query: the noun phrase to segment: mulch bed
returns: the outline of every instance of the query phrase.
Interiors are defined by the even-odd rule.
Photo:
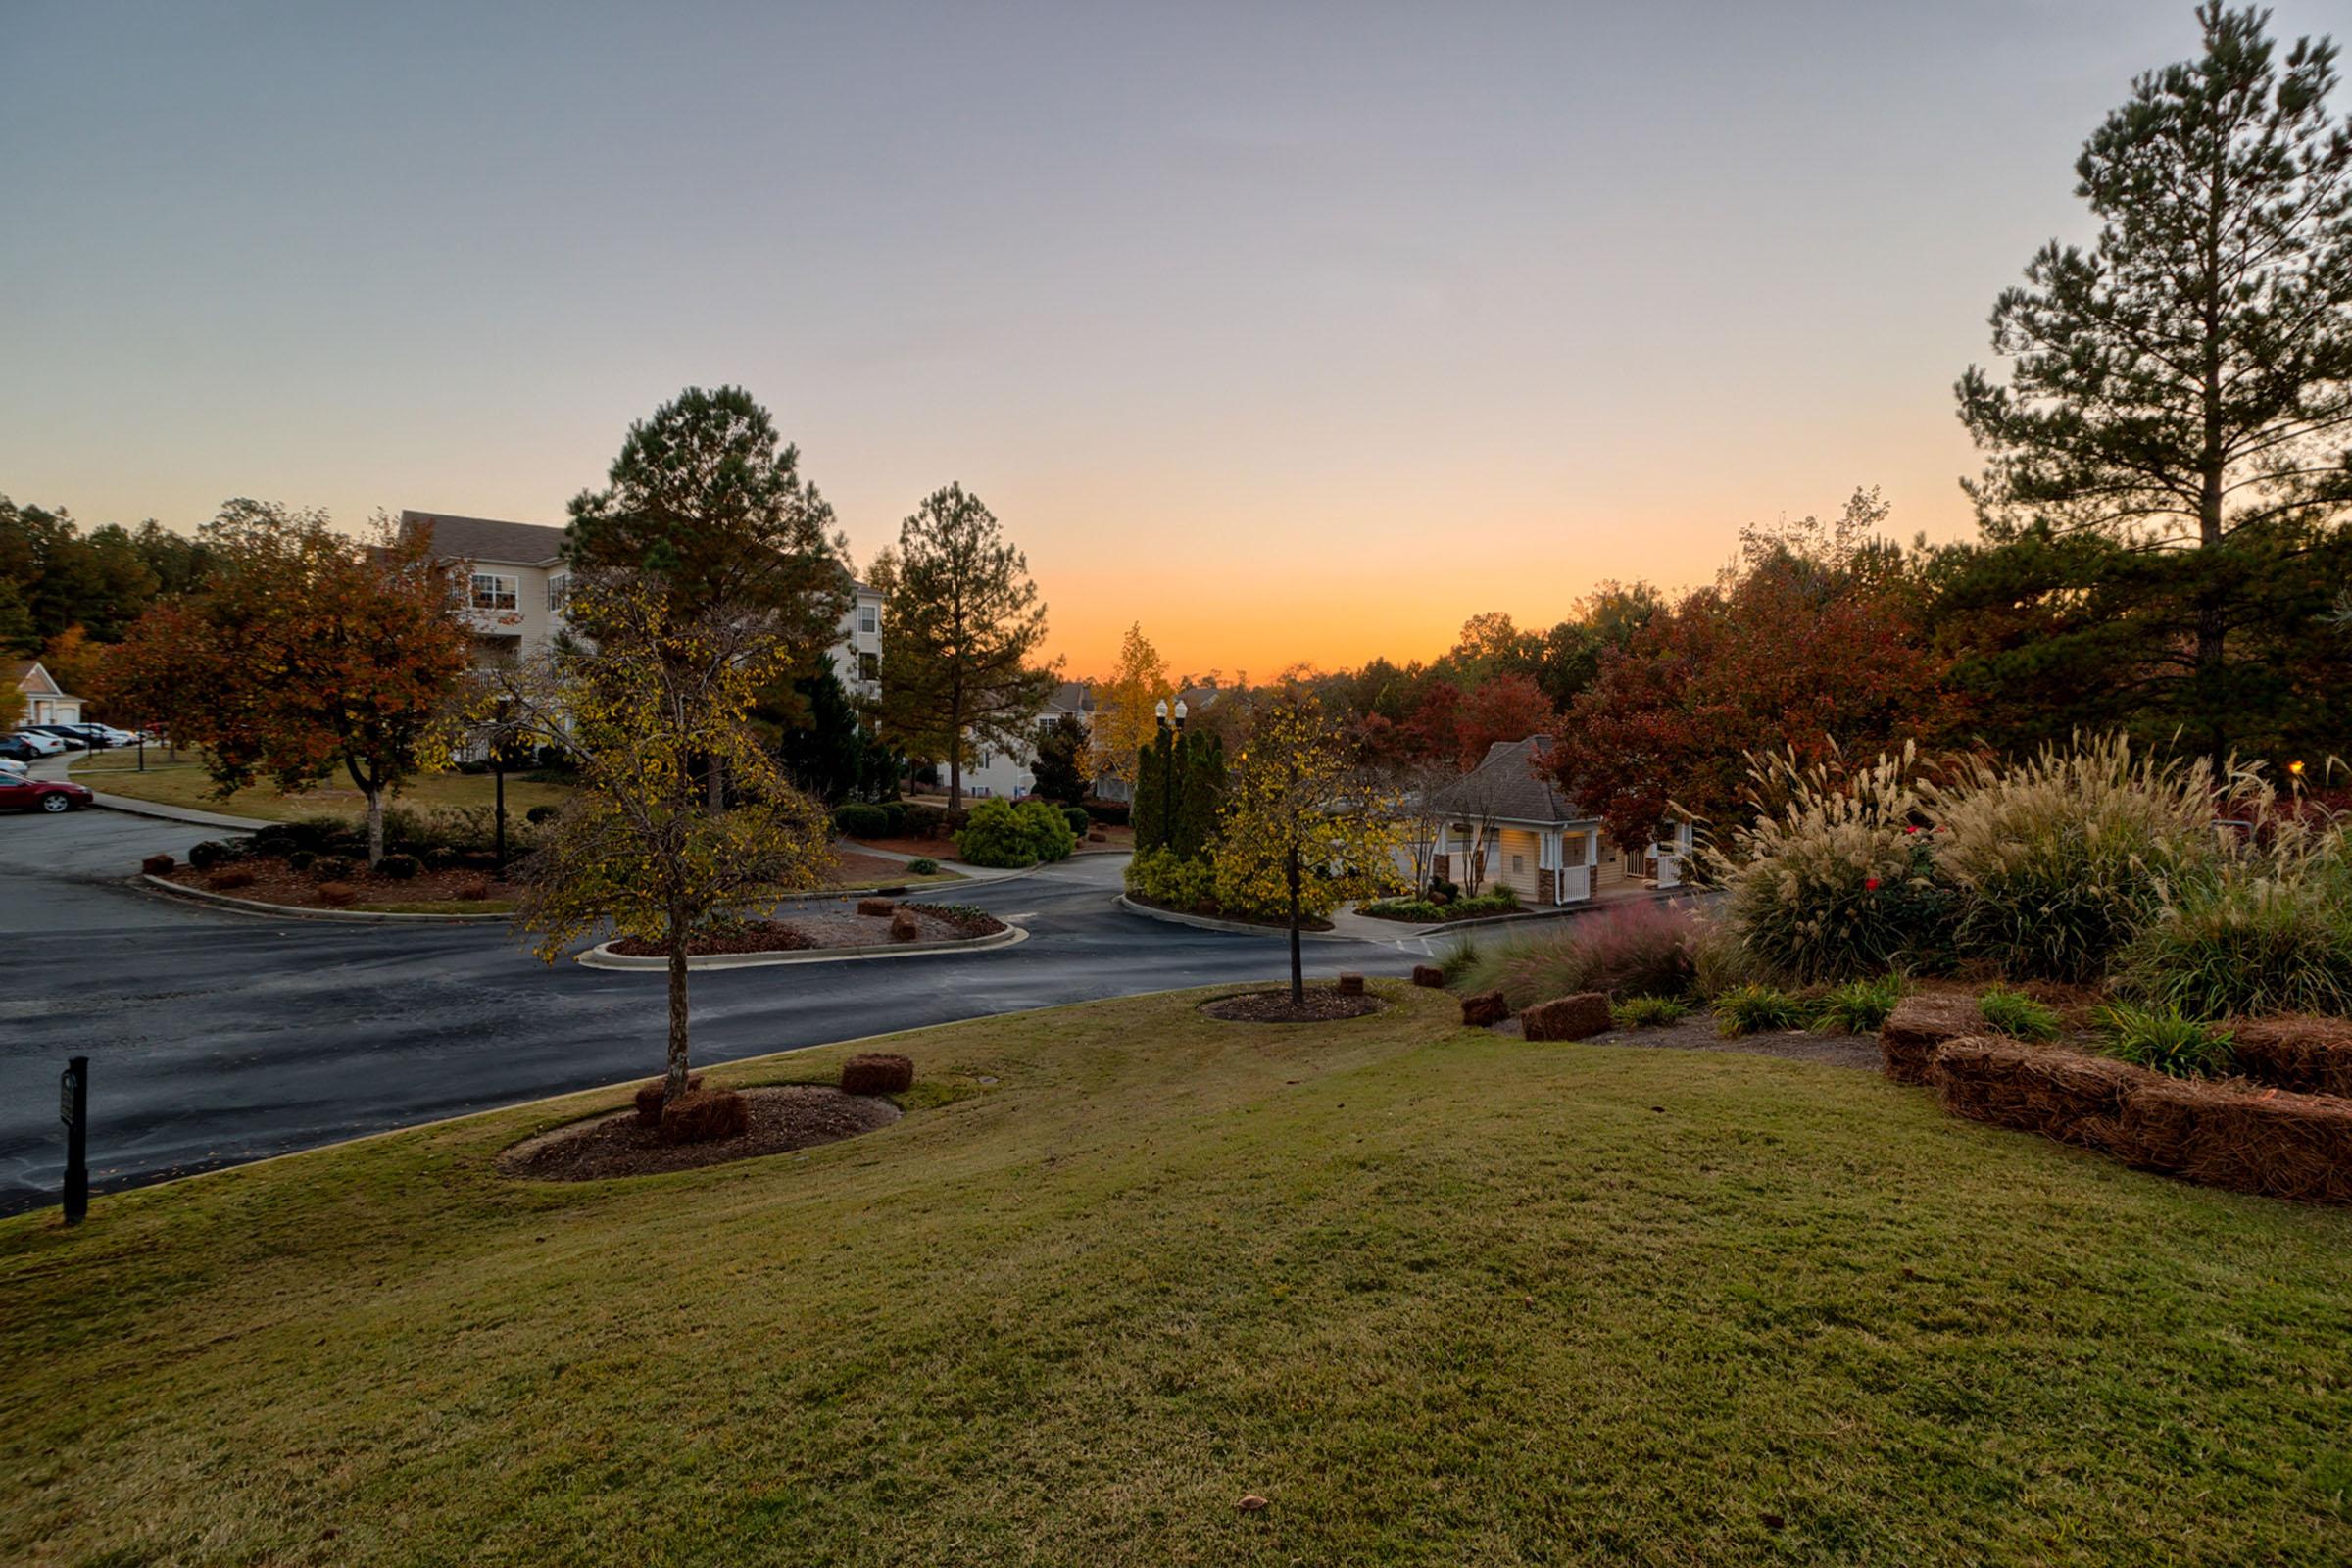
[[[1205,1016],[1224,1021],[1262,1023],[1310,1023],[1340,1020],[1367,1015],[1380,1009],[1382,1002],[1370,994],[1344,995],[1331,986],[1306,987],[1303,1005],[1294,1005],[1288,989],[1247,993],[1202,1004],[1200,1009]]]
[[[893,915],[859,915],[855,905],[845,900],[840,905],[798,908],[788,920],[769,919],[746,921],[738,930],[699,937],[688,945],[691,956],[726,954],[802,951],[892,945]],[[901,904],[894,908],[913,914],[921,941],[966,939],[1003,931],[1003,924],[990,916],[936,909],[920,904]],[[628,956],[663,956],[667,950],[662,944],[628,937],[612,943],[612,952]]]
[[[497,1167],[505,1176],[543,1181],[584,1181],[691,1169],[836,1142],[884,1127],[901,1118],[899,1106],[879,1096],[852,1096],[826,1086],[797,1085],[742,1090],[750,1110],[750,1129],[741,1136],[700,1144],[664,1145],[658,1128],[642,1125],[631,1110],[554,1130],[512,1147],[497,1156]]]
[[[476,902],[511,901],[519,897],[520,889],[476,869],[420,870],[411,878],[395,879],[360,870],[338,879],[320,879],[311,870],[293,871],[283,859],[257,856],[231,861],[207,874],[182,864],[166,874],[166,879],[181,886],[261,902],[302,907],[330,908],[371,904],[451,901]],[[352,890],[354,896],[338,904],[321,897],[318,887],[330,880]],[[222,881],[239,882],[238,873],[249,873],[252,880],[236,885],[215,887],[213,878],[231,871]]]
[[[836,886],[859,888],[902,885],[908,881],[910,875],[905,862],[890,858],[848,851],[836,851],[835,863],[829,879]],[[932,858],[942,858],[934,852],[910,851],[915,854],[932,853]]]
[[[1759,1034],[1731,1039],[1721,1037],[1714,1015],[1700,1008],[1673,1024],[1629,1030],[1614,1029],[1589,1038],[1579,1044],[1666,1048],[1754,1054],[1874,1071],[1882,1065],[1878,1040],[1870,1036],[1826,1036],[1805,1032]],[[1494,1033],[1523,1037],[1522,1019],[1514,1017],[1493,1027]]]

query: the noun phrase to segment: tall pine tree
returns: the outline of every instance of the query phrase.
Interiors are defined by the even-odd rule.
[[[1993,347],[2015,362],[2006,386],[1973,366],[1957,387],[1961,417],[1990,459],[1973,485],[1987,544],[1953,573],[1962,618],[2006,617],[2009,634],[1981,647],[1972,673],[1999,700],[2018,683],[2074,690],[2098,716],[2183,734],[2204,751],[2297,744],[2319,693],[2279,664],[2278,653],[2330,640],[2316,667],[2340,675],[2347,645],[2309,612],[2312,584],[2342,568],[2343,520],[2352,483],[2352,130],[2328,119],[2336,49],[2327,39],[2298,41],[2281,61],[2258,11],[2201,7],[2202,57],[2144,75],[2087,142],[2076,166],[2079,191],[2101,225],[2089,250],[2051,241],[1992,311]]]

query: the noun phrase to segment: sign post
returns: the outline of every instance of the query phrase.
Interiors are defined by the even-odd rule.
[[[64,1220],[69,1225],[79,1224],[85,1217],[88,1204],[88,1182],[86,1166],[86,1137],[88,1059],[85,1055],[72,1058],[61,1078],[60,1112],[68,1133],[68,1152],[64,1193]]]

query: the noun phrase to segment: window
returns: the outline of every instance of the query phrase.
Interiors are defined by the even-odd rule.
[[[869,681],[879,680],[879,659],[877,655],[869,652],[862,652],[858,657],[858,666],[859,679]]]
[[[476,572],[471,575],[471,606],[478,610],[514,610],[517,605],[517,578],[510,574]]]
[[[1524,856],[1519,854],[1513,854],[1510,858],[1512,875],[1519,875],[1525,872],[1525,862]]]
[[[858,610],[858,628],[859,632],[869,634],[875,633],[878,629],[878,612],[876,607],[869,605],[860,605]]]
[[[568,573],[556,573],[550,575],[547,581],[547,608],[552,612],[561,612],[566,604],[568,595]]]

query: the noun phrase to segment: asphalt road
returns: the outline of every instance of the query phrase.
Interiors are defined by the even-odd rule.
[[[9,894],[0,914],[0,1214],[56,1201],[64,1154],[56,1080],[70,1054],[91,1057],[90,1154],[93,1189],[102,1192],[568,1091],[653,1074],[662,1062],[664,977],[540,964],[501,925],[368,926],[218,912],[135,890],[128,880],[143,854],[183,851],[207,830],[98,809],[63,816],[0,815],[0,871]],[[1114,906],[1121,858],[1088,856],[1023,878],[931,895],[979,905],[1029,929],[1030,941],[995,953],[698,972],[692,984],[695,1058],[706,1064],[906,1028],[1115,995],[1277,975],[1286,969],[1281,938],[1200,931],[1127,915]],[[1420,949],[1319,940],[1305,949],[1311,970],[1403,973]]]

